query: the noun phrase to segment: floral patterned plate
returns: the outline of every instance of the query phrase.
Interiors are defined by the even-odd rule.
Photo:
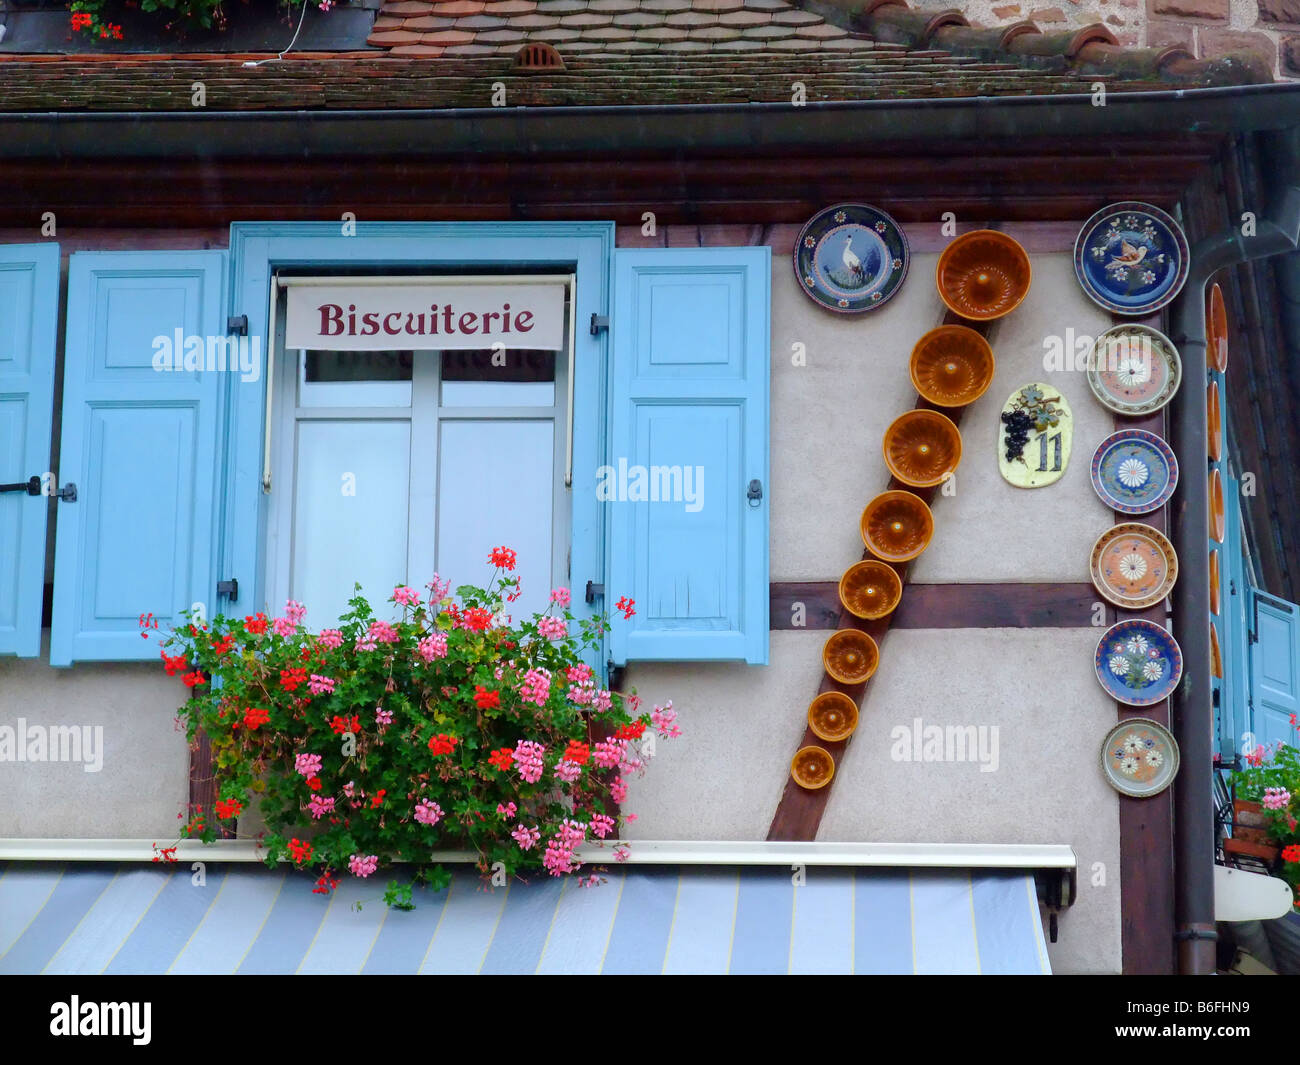
[[[1186,237],[1178,223],[1167,213],[1151,205],[1139,202],[1121,202],[1106,207],[1094,214],[1083,226],[1076,240],[1074,259],[1076,276],[1087,294],[1095,303],[1117,314],[1140,316],[1151,314],[1173,301],[1187,280],[1190,256]]]
[[[1169,595],[1178,576],[1177,556],[1171,543],[1160,531],[1148,525],[1136,522],[1118,524],[1104,533],[1094,543],[1090,563],[1092,581],[1102,596],[1115,605],[1130,610],[1141,610],[1159,603]]]
[[[908,243],[903,230],[891,216],[875,207],[856,204],[840,204],[821,211],[804,226],[795,244],[794,267],[797,280],[804,292],[818,304],[838,313],[859,313],[878,308],[897,292],[907,274],[910,258]]]
[[[1181,650],[1171,634],[1156,623],[1143,619],[1128,619],[1111,626],[1100,639],[1095,656],[1095,670],[1102,687],[1119,702],[1134,706],[1147,706],[1157,703],[1171,695],[1181,678],[1183,665]]]
[[[1162,408],[1174,397],[1181,380],[1181,360],[1175,346],[1164,334],[1147,326],[1132,324],[1113,327],[1096,338],[1087,362],[1087,374],[1090,387],[1102,405],[1119,414],[1129,416],[1144,416]]]
[[[1159,794],[1170,785],[1177,774],[1180,762],[1179,748],[1172,734],[1157,721],[1141,717],[1135,717],[1119,722],[1107,735],[1101,749],[1101,764],[1107,780],[1117,791],[1129,796],[1143,798]]]
[[[1098,495],[1111,509],[1124,514],[1137,515],[1151,512],[1164,505],[1172,495],[1178,480],[1178,465],[1174,453],[1166,441],[1157,435],[1144,430],[1132,429],[1117,432],[1103,440],[1094,454],[1091,469],[1092,483]]]

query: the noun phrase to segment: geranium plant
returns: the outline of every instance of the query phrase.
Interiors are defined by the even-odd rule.
[[[227,826],[257,802],[268,829],[263,838],[269,864],[286,860],[318,874],[316,891],[327,895],[345,872],[365,879],[396,862],[436,888],[450,879],[434,853],[441,849],[470,849],[484,875],[540,870],[559,877],[580,871],[575,848],[617,840],[629,775],[642,773],[658,738],[680,735],[671,702],[644,713],[636,696],[602,689],[582,653],[597,646],[607,623],[603,617],[575,620],[567,588],[554,589],[546,612],[515,623],[509,613],[520,594],[515,552],[500,546],[489,555],[494,571],[487,587],[461,586],[454,595],[437,574],[421,593],[404,585],[393,590],[391,620],[378,619],[359,590],[337,627],[311,632],[304,625],[305,607],[290,601],[282,617],[193,618],[164,640],[162,654],[167,673],[181,676],[192,694],[178,712],[192,742],[201,728],[210,738],[217,784],[216,821]],[[410,906],[411,883],[391,881],[384,899],[391,904]],[[199,817],[188,822],[188,834],[212,841],[218,826]],[[625,619],[635,613],[632,601],[619,600]]]
[[[1243,755],[1244,767],[1231,773],[1234,795],[1238,799],[1259,803],[1267,822],[1269,836],[1281,849],[1277,874],[1289,883],[1293,890],[1296,908],[1300,908],[1300,744],[1276,743],[1268,746],[1261,745]],[[1293,713],[1289,718],[1293,734],[1300,732],[1300,720]]]
[[[72,31],[97,40],[124,40],[121,23],[113,19],[122,19],[127,11],[153,17],[163,31],[180,36],[191,30],[224,30],[228,24],[222,0],[72,0],[69,6],[70,13],[69,24]],[[275,0],[290,13],[306,4],[312,4],[322,11],[329,11],[338,0]]]

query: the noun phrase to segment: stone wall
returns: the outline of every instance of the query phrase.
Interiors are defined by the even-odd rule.
[[[1079,0],[911,0],[912,6],[927,10],[960,9],[971,23],[988,26],[1005,25],[1030,18],[1047,33],[1101,22],[1114,33],[1120,44],[1138,47],[1182,46],[1198,58],[1210,58],[1230,52],[1250,51],[1262,56],[1280,79],[1300,78],[1300,0]]]

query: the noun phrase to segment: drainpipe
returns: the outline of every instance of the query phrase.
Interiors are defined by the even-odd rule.
[[[1206,453],[1208,430],[1204,391],[1206,377],[1205,284],[1219,269],[1300,249],[1300,128],[1260,135],[1269,199],[1267,214],[1257,211],[1256,235],[1243,236],[1240,221],[1218,235],[1203,239],[1191,251],[1189,277],[1174,313],[1174,339],[1182,358],[1184,386],[1173,416],[1171,433],[1174,449],[1187,460],[1173,502],[1175,548],[1180,560],[1180,578],[1173,591],[1174,617],[1185,622],[1176,635],[1184,655],[1185,674],[1172,703],[1174,733],[1182,752],[1182,766],[1174,795],[1175,906],[1178,971],[1183,974],[1213,974],[1216,969],[1213,873],[1215,851],[1213,795],[1213,721],[1209,635],[1209,515],[1208,466],[1193,459]]]

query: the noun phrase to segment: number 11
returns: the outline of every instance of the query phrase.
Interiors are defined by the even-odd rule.
[[[1056,472],[1062,470],[1062,434],[1058,433],[1051,437],[1054,442],[1054,464],[1051,471]],[[1037,471],[1044,472],[1048,470],[1047,457],[1048,433],[1039,436],[1040,463]]]

